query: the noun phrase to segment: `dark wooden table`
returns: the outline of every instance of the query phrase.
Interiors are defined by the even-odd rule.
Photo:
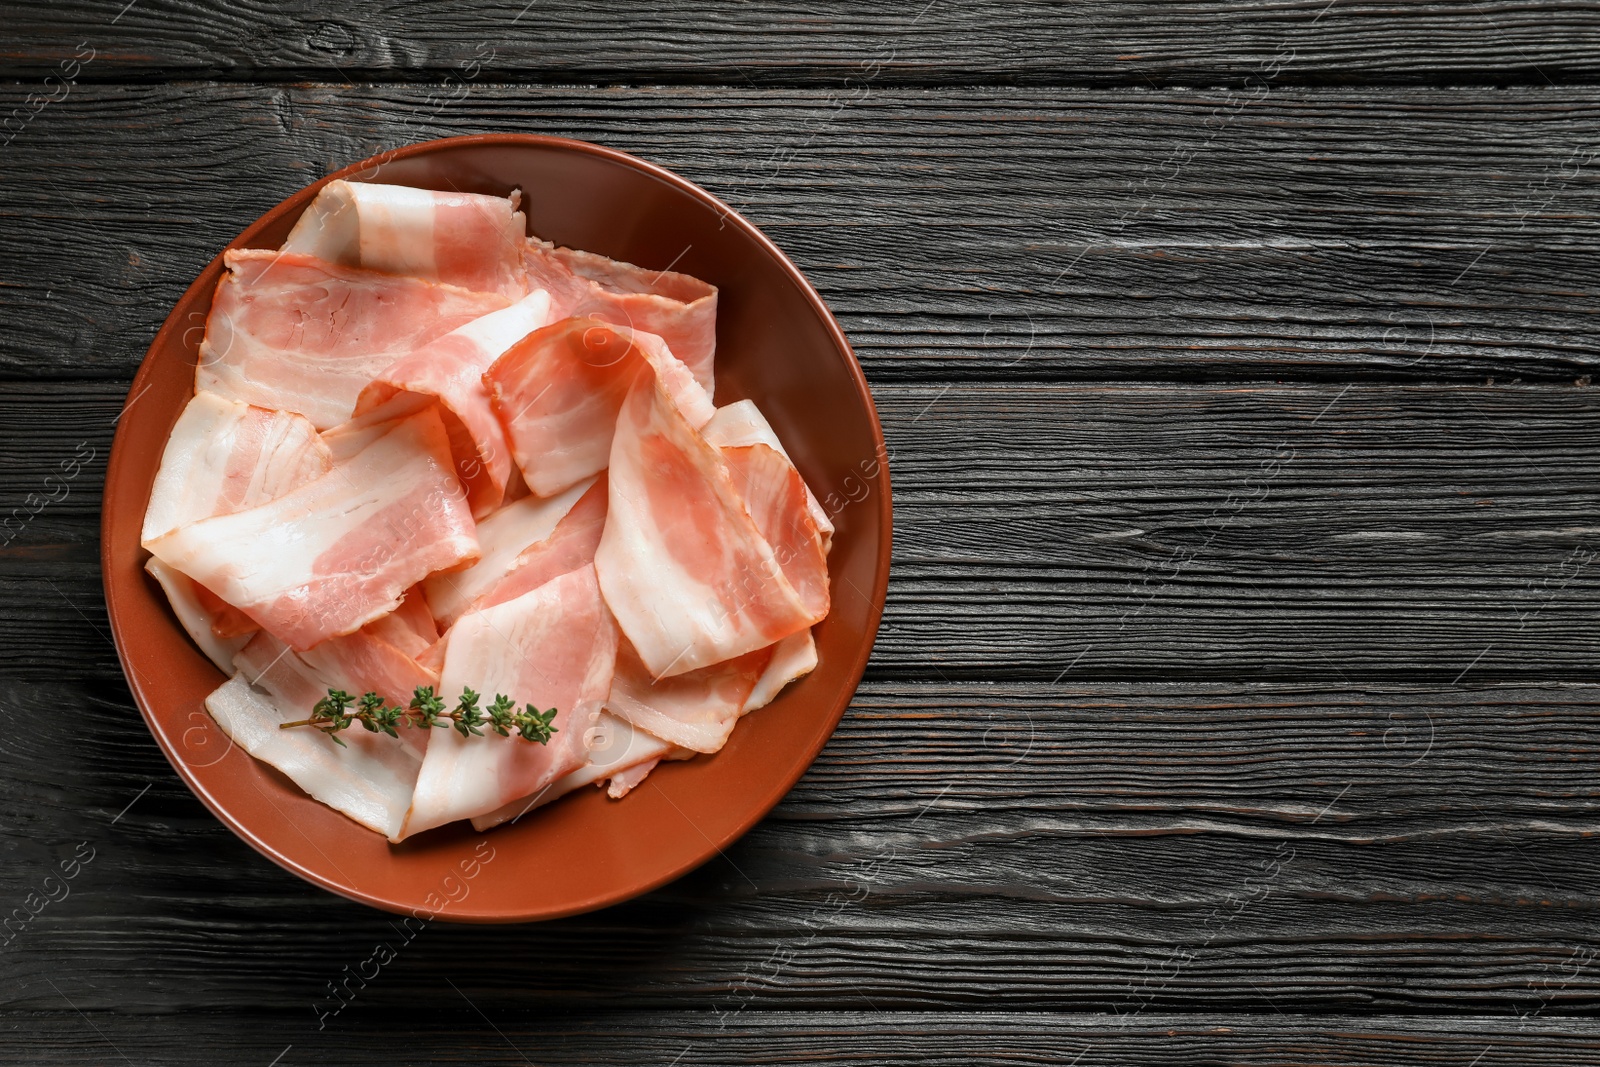
[[[6,1062],[112,1064],[1274,1064],[1566,1065],[1600,1061],[1600,395],[1590,382],[1600,357],[1600,10],[1576,0],[1462,0],[1451,3],[914,0],[908,7],[835,3],[281,3],[62,0],[1,8],[0,516],[15,516],[0,559],[0,914],[51,900],[0,935],[0,1045]],[[407,941],[388,918],[300,883],[237,841],[179,784],[133,709],[108,638],[97,561],[99,491],[114,421],[146,344],[187,282],[247,221],[307,181],[388,146],[435,136],[501,130],[562,134],[618,147],[677,170],[747,213],[810,275],[857,346],[887,427],[896,495],[895,579],[869,675],[836,736],[792,796],[725,858],[634,904],[525,929],[431,926]],[[380,944],[394,955],[326,1025],[332,984],[371,967]]]

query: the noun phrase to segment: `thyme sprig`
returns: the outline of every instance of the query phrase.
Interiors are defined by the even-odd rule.
[[[337,734],[358,722],[365,730],[398,738],[400,727],[453,728],[464,737],[482,736],[485,727],[504,737],[515,735],[527,741],[546,744],[557,730],[553,725],[556,708],[541,712],[530,702],[521,713],[515,710],[516,703],[501,693],[485,708],[479,709],[480,695],[469,687],[464,689],[454,708],[447,711],[445,703],[430,686],[418,686],[408,706],[389,704],[386,698],[374,692],[367,692],[358,699],[341,689],[329,688],[327,696],[316,702],[309,718],[280,724],[280,729],[308,726],[320,730],[342,747],[346,744]]]

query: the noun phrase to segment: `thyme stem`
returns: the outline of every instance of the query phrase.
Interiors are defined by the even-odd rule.
[[[280,724],[280,730],[309,726],[328,735],[337,745],[346,744],[337,734],[356,723],[368,731],[398,738],[398,729],[408,726],[423,728],[453,728],[464,737],[482,736],[485,727],[504,737],[514,736],[544,745],[558,729],[552,724],[557,712],[554,707],[542,712],[530,703],[519,713],[513,700],[499,693],[486,709],[479,709],[480,694],[466,687],[454,707],[449,711],[431,686],[418,686],[408,706],[390,705],[385,697],[370,691],[357,698],[342,690],[329,688],[327,696],[315,703],[310,717]]]

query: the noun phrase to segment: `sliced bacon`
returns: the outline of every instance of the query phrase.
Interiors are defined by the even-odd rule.
[[[266,633],[258,635],[236,655],[237,676],[206,699],[207,707],[224,731],[250,754],[277,768],[314,798],[335,808],[363,825],[392,838],[400,831],[429,740],[428,731],[402,727],[399,740],[353,727],[341,732],[342,746],[311,726],[279,730],[279,724],[304,718],[331,687],[357,695],[371,690],[404,703],[417,685],[434,685],[438,679],[384,640],[363,632],[329,641],[300,655]]]
[[[615,325],[659,336],[692,373],[708,395],[714,393],[714,365],[717,288],[697,278],[668,270],[654,271],[591,253],[562,248],[533,238],[526,245],[525,266],[530,286],[551,291],[561,316],[593,316]]]
[[[328,183],[302,215],[283,246],[285,252],[309,254],[335,263],[441,282],[476,291],[495,292],[515,300],[527,291],[522,261],[527,223],[519,207],[520,193],[507,197],[455,192],[448,193],[394,185],[337,180]]]
[[[257,623],[243,612],[224,601],[198,582],[193,584],[197,600],[211,617],[211,630],[214,635],[224,640],[234,637],[252,635],[260,629]]]
[[[564,573],[592,563],[604,521],[606,492],[603,479],[583,482],[550,499],[529,497],[500,509],[477,525],[477,533],[482,554],[478,562],[460,572],[435,574],[424,584],[433,614],[448,627],[463,613],[511,600]]]
[[[141,535],[144,544],[189,523],[217,515],[229,514],[265,503],[327,472],[332,458],[310,421],[292,412],[269,410],[203,392],[190,399],[169,436],[152,490]]]
[[[358,823],[390,838],[397,832],[410,799],[420,761],[413,751],[386,736],[371,735],[359,730],[342,748],[316,730],[305,728],[282,730],[277,725],[286,720],[284,711],[268,696],[257,691],[241,673],[207,696],[205,706],[229,738],[254,757],[280,770],[313,798],[345,814]]]
[[[589,762],[531,795],[517,799],[491,812],[472,818],[473,827],[480,831],[515,819],[585,785],[596,784],[626,776],[640,780],[661,758],[674,758],[679,750],[669,743],[634,727],[625,720],[601,711],[589,733]],[[611,793],[617,799],[625,791]]]
[[[763,707],[772,702],[789,683],[807,674],[816,667],[818,661],[816,647],[812,632],[808,629],[783,639],[774,646],[767,666],[746,700],[740,712],[741,716]]]
[[[722,749],[751,693],[772,658],[772,646],[762,648],[733,659],[660,680],[654,679],[628,641],[619,642],[617,662],[606,707],[610,713],[657,737],[696,752],[713,753]]]
[[[166,444],[147,508],[141,541],[145,544],[186,524],[215,516],[231,514],[264,504],[326,473],[332,464],[330,451],[307,419],[291,412],[269,410],[201,392],[185,406]],[[199,646],[226,673],[232,674],[232,656],[259,627],[253,620],[190,578],[152,557],[145,567],[163,587],[178,617]]]
[[[225,675],[233,672],[233,656],[249,641],[246,635],[220,636],[213,631],[213,612],[209,610],[201,595],[203,588],[186,576],[172,569],[155,557],[146,560],[145,569],[162,587],[179,622],[201,650]]]
[[[612,775],[609,780],[607,792],[611,799],[621,799],[643,782],[646,777],[651,773],[661,760],[657,758],[634,766]]]
[[[503,501],[504,504],[509,504],[525,498],[532,493],[518,469],[513,462]]]
[[[595,565],[608,606],[654,678],[671,677],[763,648],[818,621],[822,615],[799,596],[749,513],[718,451],[698,435],[653,376],[640,375],[624,404],[612,447],[609,471],[609,510]]]
[[[237,513],[194,522],[152,542],[149,549],[169,565],[189,575],[297,649],[306,649],[328,638],[353,631],[398,607],[404,590],[432,572],[470,562],[478,556],[474,525],[462,490],[451,469],[448,440],[437,412],[433,408],[362,431],[364,445],[320,478],[269,503]]]
[[[608,499],[606,478],[602,475],[583,494],[549,537],[530,546],[521,553],[503,578],[473,604],[475,610],[507,601],[534,589],[555,577],[592,564],[604,526]]]
[[[440,637],[437,625],[429,609],[422,584],[417,584],[405,593],[399,606],[392,612],[370,622],[363,628],[363,632],[382,638],[410,657],[420,659]]]
[[[659,377],[694,427],[701,426],[715,414],[709,398],[687,369],[657,337],[627,330],[590,318],[569,318],[535,332],[507,351],[484,375],[484,383],[510,442],[517,464],[533,493],[548,497],[606,468],[617,418],[628,391],[641,375]]]
[[[753,401],[743,400],[719,407],[701,431],[706,440],[720,449],[736,448],[764,444],[779,452],[792,464],[792,460],[777,435]],[[807,509],[819,532],[825,554],[830,549],[834,527],[826,511],[807,485],[805,491]]]
[[[475,517],[486,516],[502,503],[513,467],[511,451],[505,432],[491,407],[482,376],[492,363],[517,341],[550,321],[550,297],[540,290],[505,309],[482,316],[422,346],[385,369],[361,390],[355,409],[357,416],[375,411],[402,393],[437,402],[449,436],[457,474],[465,484]]]
[[[762,443],[743,447],[720,449],[733,483],[742,496],[746,510],[773,551],[774,557],[807,611],[819,620],[829,612],[830,600],[826,557],[818,530],[806,506],[806,488],[798,472],[781,453]]]
[[[484,736],[463,737],[456,731],[437,730],[431,740],[401,837],[460,819],[483,815],[537,791],[588,763],[589,732],[608,693],[616,654],[616,630],[602,601],[592,566],[557,578],[516,599],[463,616],[447,634],[441,690],[453,700],[467,686],[481,694],[485,705],[497,694],[506,694],[523,710],[528,703],[539,709],[557,708],[554,736],[544,745],[487,731]]]
[[[196,370],[196,389],[267,408],[296,411],[323,430],[349,419],[361,389],[387,367],[425,343],[510,303],[504,296],[330,263],[310,255],[238,248],[224,254],[228,270],[218,284]]]
[[[419,663],[427,669],[436,672],[442,672],[445,655],[446,638],[442,636],[416,657]]]

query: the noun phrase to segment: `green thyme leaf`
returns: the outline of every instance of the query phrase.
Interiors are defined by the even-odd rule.
[[[517,736],[526,741],[546,744],[557,730],[553,724],[557,708],[541,712],[528,703],[524,712],[515,712],[516,703],[505,694],[498,694],[486,709],[480,709],[480,693],[465,687],[454,708],[447,712],[445,703],[430,686],[418,686],[408,706],[389,705],[386,698],[375,692],[365,692],[358,700],[345,691],[330,688],[324,698],[317,700],[308,718],[280,724],[280,730],[307,725],[318,729],[344,748],[346,743],[337,735],[357,722],[368,732],[399,738],[399,729],[410,725],[420,728],[443,727],[456,729],[463,737],[482,736],[485,724],[502,737]]]

